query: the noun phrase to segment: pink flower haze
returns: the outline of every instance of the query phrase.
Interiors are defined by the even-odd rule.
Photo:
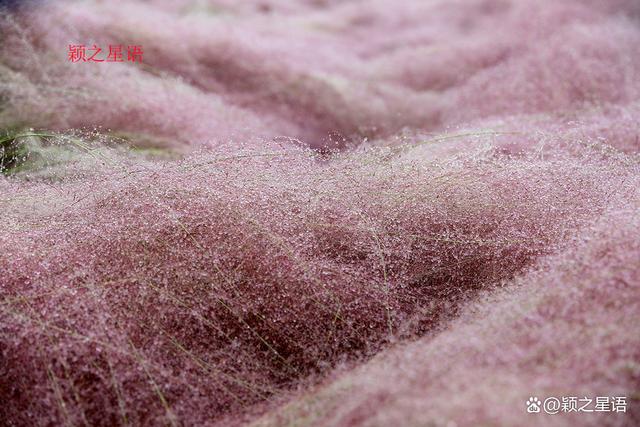
[[[249,426],[640,426],[640,4],[635,0],[461,0],[447,1],[221,0],[81,1],[61,0],[0,7],[0,426],[96,425]],[[626,412],[528,414],[526,402],[531,396],[624,396]],[[69,44],[143,46],[143,62],[69,62]]]

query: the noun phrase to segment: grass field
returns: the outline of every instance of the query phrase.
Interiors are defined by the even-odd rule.
[[[636,0],[360,0],[242,1],[220,0],[80,1],[62,0],[0,5],[0,426],[96,425],[249,426],[634,426],[640,424],[640,6]],[[557,414],[547,406],[548,398],[558,398]],[[533,397],[540,401],[540,413],[530,411]]]

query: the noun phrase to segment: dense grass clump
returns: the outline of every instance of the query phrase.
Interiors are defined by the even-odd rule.
[[[35,207],[35,212],[8,223],[8,231],[2,236],[3,306],[4,367],[2,398],[13,403],[3,407],[3,417],[27,423],[26,413],[60,422],[99,424],[177,422],[199,424],[240,409],[322,373],[337,363],[374,354],[387,342],[431,332],[438,323],[456,315],[459,305],[477,293],[507,282],[541,256],[556,252],[580,229],[595,221],[635,168],[613,157],[598,161],[588,150],[579,157],[512,158],[489,152],[431,163],[393,150],[366,150],[320,162],[312,151],[265,146],[265,152],[226,150],[204,152],[176,164],[153,164],[134,171],[123,165],[109,166],[96,175],[49,189],[8,180],[3,189],[17,195],[12,210],[33,209],[32,197],[73,189],[73,202]],[[48,389],[52,400],[38,399]],[[92,185],[99,175],[100,189]]]
[[[437,337],[427,337],[384,354],[359,368],[336,375],[322,387],[304,394],[298,399],[251,425],[255,427],[290,425],[301,419],[308,425],[350,425],[354,423],[372,426],[401,425],[443,425],[453,422],[459,425],[484,424],[521,425],[526,401],[531,396],[545,397],[580,396],[625,397],[625,412],[592,412],[588,418],[579,412],[559,412],[560,417],[544,416],[534,418],[531,425],[634,426],[640,421],[638,386],[640,379],[640,338],[635,327],[640,320],[640,216],[636,215],[640,208],[638,177],[627,180],[601,217],[589,228],[577,236],[577,245],[541,260],[539,267],[515,280],[508,289],[483,297]]]

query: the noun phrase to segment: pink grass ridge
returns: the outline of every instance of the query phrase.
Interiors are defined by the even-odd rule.
[[[411,426],[631,426],[640,425],[640,41],[640,6],[636,0],[276,1],[121,0],[110,2],[56,1],[3,10],[0,19],[0,333],[0,426],[88,425]],[[626,412],[528,414],[526,403],[531,396],[625,396]],[[144,46],[144,63],[68,63],[65,52],[69,43],[126,44],[132,42]]]

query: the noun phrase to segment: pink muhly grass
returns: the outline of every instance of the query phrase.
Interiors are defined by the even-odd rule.
[[[640,39],[635,22],[629,18],[637,8],[633,2],[510,2],[475,0],[466,2],[403,2],[390,13],[388,2],[371,1],[369,7],[353,4],[333,4],[319,11],[310,4],[291,14],[266,13],[257,6],[250,17],[225,2],[210,2],[209,8],[199,9],[186,3],[177,11],[173,7],[127,1],[112,3],[49,2],[25,16],[11,18],[1,26],[5,42],[0,47],[0,57],[14,72],[0,75],[0,86],[9,85],[17,117],[30,117],[30,126],[60,129],[101,127],[107,130],[144,133],[182,144],[218,144],[233,139],[240,142],[283,135],[300,139],[312,146],[389,136],[405,127],[426,130],[436,130],[474,120],[515,113],[553,113],[605,103],[627,103],[637,97],[638,49]],[[67,44],[89,39],[101,45],[135,40],[148,50],[144,66],[126,64],[88,64],[85,68],[64,62]],[[274,26],[274,17],[281,17],[284,24]]]
[[[522,426],[522,409],[530,396],[632,396],[626,413],[593,412],[586,418],[582,412],[563,413],[560,417],[530,417],[526,425],[563,426],[632,426],[640,422],[640,413],[634,404],[638,381],[639,336],[635,327],[640,320],[640,293],[637,285],[640,281],[640,235],[638,178],[626,182],[597,221],[577,237],[575,246],[542,259],[538,267],[515,280],[510,288],[484,297],[472,305],[441,334],[422,338],[413,343],[385,352],[368,363],[350,371],[344,370],[321,387],[307,392],[291,403],[251,424],[255,427],[286,425],[302,418],[310,425],[365,425],[369,426],[445,424],[453,422],[458,425],[493,424]]]
[[[580,418],[572,415],[541,419],[555,425],[637,425],[638,349],[638,228],[640,52],[639,7],[635,0],[475,0],[450,2],[326,1],[147,1],[82,2],[63,0],[4,14],[0,19],[0,213],[0,423],[11,425],[278,425],[477,425],[521,425],[530,393],[630,396],[629,414]],[[144,45],[145,64],[72,64],[65,61],[67,45],[76,42]]]
[[[201,424],[274,395],[278,390],[317,375],[338,362],[375,353],[383,343],[428,332],[440,321],[456,315],[458,305],[477,292],[507,281],[539,257],[557,251],[578,230],[594,221],[634,168],[614,158],[599,161],[587,152],[580,157],[508,158],[490,152],[431,165],[415,161],[409,153],[389,158],[392,151],[369,150],[339,156],[320,164],[311,151],[266,146],[264,152],[202,152],[179,163],[146,166],[136,171],[121,167],[99,173],[102,187],[95,189],[92,177],[73,183],[74,193],[87,195],[66,209],[45,207],[30,215],[30,229],[9,227],[1,238],[3,281],[3,334],[8,350],[2,357],[8,374],[3,379],[4,418],[25,424],[30,416],[57,422],[101,424],[174,422]],[[17,196],[12,209],[26,209],[32,196],[28,184],[2,183]],[[53,184],[49,192],[64,191],[65,184]]]

